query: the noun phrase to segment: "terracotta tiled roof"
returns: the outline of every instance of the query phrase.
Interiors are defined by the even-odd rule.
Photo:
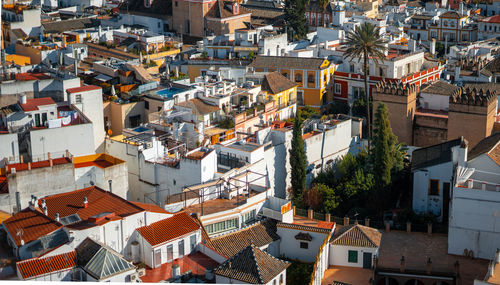
[[[88,91],[101,89],[101,87],[93,85],[88,85],[84,86],[72,88],[67,89],[67,92],[70,93],[77,93],[84,92]]]
[[[199,225],[185,212],[180,213],[176,214],[172,217],[159,221],[150,225],[139,228],[137,230],[148,242],[150,245],[155,246],[190,233],[200,229]]]
[[[17,266],[21,275],[23,279],[30,279],[38,276],[71,268],[76,267],[76,254],[75,250],[70,252],[61,254],[53,256],[42,258],[34,258],[18,262],[17,261]]]
[[[116,220],[145,210],[120,197],[112,193],[95,186],[86,188],[56,195],[45,197],[46,204],[48,211],[48,216],[53,219],[58,212],[61,219],[68,216],[76,214],[80,217],[81,221],[67,226],[72,227],[87,227],[105,223],[111,220]],[[83,201],[85,197],[88,199],[87,207],[84,207]],[[103,218],[96,218],[96,214],[106,216]],[[41,207],[42,198],[38,202]]]
[[[486,153],[490,158],[500,165],[500,132],[499,132],[485,138],[478,143],[474,148],[469,151],[468,156],[469,161],[481,155]]]
[[[179,103],[176,105],[183,107],[191,109],[193,114],[198,115],[204,115],[218,111],[220,108],[216,106],[210,105],[203,102],[202,100],[196,98],[183,102]]]
[[[359,225],[351,225],[342,227],[338,229],[332,237],[331,244],[337,245],[348,246],[367,247],[376,248],[380,246],[380,243],[382,234],[376,229],[364,226],[357,224]]]
[[[274,257],[269,254],[262,251],[253,244],[248,246],[232,257],[215,269],[214,273],[218,275],[234,279],[253,284],[266,284],[290,266],[290,263]]]
[[[450,18],[457,19],[465,17],[467,17],[467,15],[460,15],[458,12],[454,11],[448,11],[444,13],[439,17],[444,18]]]
[[[277,72],[273,72],[265,75],[265,77],[262,83],[262,89],[272,94],[277,94],[279,93],[297,86],[298,84],[289,80],[289,79]]]
[[[46,97],[42,98],[28,99],[26,104],[20,104],[21,108],[25,111],[32,111],[39,110],[38,106],[40,106],[56,104],[52,98],[48,97]]]
[[[262,247],[280,239],[276,232],[276,222],[270,219],[266,219],[244,229],[231,233],[217,237],[211,239],[213,248],[227,257],[231,257],[252,243],[258,247]]]
[[[329,234],[331,231],[331,229],[319,227],[315,227],[302,225],[294,224],[279,222],[277,225],[278,228],[286,228],[298,230],[303,231],[316,232],[320,233]]]
[[[496,16],[492,16],[481,20],[481,22],[496,23],[500,23],[500,15],[494,15]]]
[[[296,57],[274,56],[257,56],[251,64],[249,64],[249,67],[260,68],[285,69],[296,69],[315,70],[320,69],[323,64],[326,60],[322,58],[308,58]]]
[[[12,217],[4,221],[4,226],[13,239],[17,246],[21,246],[21,235],[24,242],[26,244],[39,238],[45,235],[53,232],[62,227],[63,225],[47,217],[41,213],[35,210],[31,210],[30,208],[26,208],[12,216]]]
[[[207,13],[206,17],[215,18],[227,18],[239,15],[247,14],[251,13],[249,10],[243,7],[239,4],[239,13],[235,14],[233,14],[229,7],[233,2],[228,1],[226,2],[222,0],[217,0],[217,1]]]
[[[173,214],[169,212],[158,206],[154,204],[145,203],[139,202],[132,202],[131,200],[131,203],[140,208],[148,212],[160,213],[167,214]]]

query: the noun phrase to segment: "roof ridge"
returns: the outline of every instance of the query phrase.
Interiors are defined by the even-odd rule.
[[[261,283],[263,284],[264,282],[264,280],[261,274],[261,272],[258,261],[257,260],[255,253],[255,246],[252,241],[249,246],[250,248],[251,254],[253,258],[257,272],[257,275],[260,282]]]

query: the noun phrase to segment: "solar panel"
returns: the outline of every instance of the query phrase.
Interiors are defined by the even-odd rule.
[[[76,223],[81,221],[81,219],[77,213],[61,218],[60,221],[63,225],[68,225]]]

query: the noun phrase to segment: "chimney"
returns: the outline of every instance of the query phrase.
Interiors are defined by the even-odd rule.
[[[86,208],[88,207],[88,201],[87,197],[84,197],[83,200],[83,207]]]
[[[416,41],[413,39],[409,39],[408,43],[408,47],[410,52],[415,52],[416,50]]]
[[[45,207],[43,207],[43,212],[45,216],[48,216],[48,209],[45,205]]]
[[[28,162],[28,170],[31,170],[31,162]]]
[[[56,213],[55,216],[55,221],[59,222],[60,221],[60,217],[59,213]]]
[[[426,265],[426,272],[429,276],[431,274],[432,270],[432,263],[431,258],[428,258]]]
[[[405,258],[406,257],[402,256],[400,262],[400,272],[403,273],[405,272],[406,266],[405,262]]]
[[[20,103],[22,104],[26,104],[27,102],[27,96],[25,95],[21,95],[20,98]]]
[[[112,193],[112,180],[108,180],[109,186],[109,192]]]
[[[65,154],[65,156],[69,158],[69,151],[70,150],[66,149]]]
[[[430,45],[430,53],[433,55],[437,54],[436,53],[436,39],[434,38],[432,38]]]
[[[44,199],[42,199],[41,203],[41,207],[44,208],[46,207],[46,200]]]
[[[25,162],[23,161],[24,159],[22,155],[20,155],[20,162],[21,164]]]
[[[48,158],[50,167],[54,166],[53,165],[53,160],[52,160],[50,152],[48,152]]]

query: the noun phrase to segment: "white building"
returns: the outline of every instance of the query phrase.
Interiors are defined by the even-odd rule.
[[[491,38],[497,38],[500,32],[500,15],[494,15],[496,16],[491,16],[487,18],[482,19],[477,23],[478,27],[478,40],[485,40]]]
[[[469,152],[467,165],[457,167],[456,176],[453,182],[453,194],[450,205],[450,213],[448,243],[448,253],[461,255],[466,253],[477,258],[494,259],[495,249],[500,248],[500,222],[497,217],[500,204],[500,132],[481,141]]]
[[[357,267],[371,269],[373,264],[372,263],[373,258],[377,257],[380,245],[382,235],[383,234],[376,229],[357,224],[340,227],[335,231],[330,242],[329,265]]]
[[[96,152],[102,152],[104,148],[104,140],[105,136],[103,108],[102,89],[101,87],[92,85],[78,87],[67,89],[69,104],[75,106],[89,119],[93,126],[94,150]]]
[[[465,166],[467,155],[467,144],[463,137],[454,140],[423,148],[413,151],[411,166],[413,177],[413,209],[416,213],[423,214],[434,214],[439,220],[444,221],[448,219],[449,203],[452,196],[452,188],[454,175],[457,166]]]

